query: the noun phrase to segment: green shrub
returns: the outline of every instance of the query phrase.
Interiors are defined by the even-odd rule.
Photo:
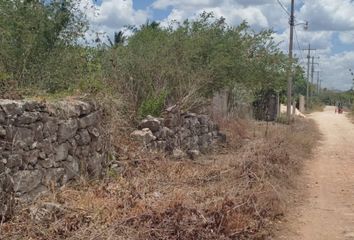
[[[139,117],[142,118],[146,117],[147,115],[151,115],[156,117],[160,116],[160,115],[163,110],[165,104],[166,96],[167,98],[167,94],[165,91],[156,96],[152,96],[146,99],[140,106],[138,112]]]

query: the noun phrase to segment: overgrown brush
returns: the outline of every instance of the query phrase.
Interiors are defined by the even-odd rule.
[[[195,161],[172,161],[160,155],[148,154],[134,156],[118,162],[121,168],[120,173],[101,182],[83,183],[63,189],[39,200],[30,206],[23,206],[16,217],[10,222],[2,224],[0,228],[2,239],[155,239],[176,239],[180,240],[201,239],[265,239],[269,234],[269,227],[272,222],[283,214],[286,206],[287,192],[292,186],[292,181],[299,172],[303,161],[309,157],[318,137],[318,133],[313,122],[308,120],[300,120],[290,127],[286,125],[270,124],[267,136],[265,135],[266,125],[229,122],[224,125],[224,130],[228,133],[230,141],[223,154],[217,153],[202,157]],[[244,142],[236,151],[235,143]],[[248,132],[243,132],[247,125]]]

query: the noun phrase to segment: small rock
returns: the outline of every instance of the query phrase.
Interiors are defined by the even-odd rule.
[[[79,128],[86,128],[90,126],[96,125],[99,121],[101,115],[101,111],[96,111],[79,119]]]
[[[0,126],[0,137],[5,138],[6,136],[6,129],[4,127]]]
[[[33,150],[31,151],[26,153],[25,160],[26,163],[31,163],[29,164],[35,165],[37,163],[39,155],[39,150]]]
[[[63,160],[67,159],[68,155],[69,148],[67,143],[62,143],[64,144],[59,145],[56,150],[55,161],[63,161]]]
[[[59,127],[59,124],[57,119],[55,118],[51,118],[51,117],[44,123],[43,130],[43,134],[46,138],[54,134],[58,131]],[[71,129],[75,129],[74,127]],[[64,131],[63,129],[60,131]],[[63,136],[63,133],[62,134]]]
[[[164,127],[161,129],[160,130],[157,135],[158,135],[160,139],[168,139],[166,138],[170,137],[174,135],[174,132],[170,129],[166,127]]]
[[[191,150],[187,151],[188,156],[193,160],[194,160],[200,155],[200,151],[198,150]]]
[[[14,191],[17,192],[25,193],[29,192],[37,187],[41,182],[42,177],[42,173],[38,170],[22,170],[24,171],[19,171],[15,173],[13,177],[14,183]]]
[[[41,159],[45,159],[46,158],[46,154],[44,152],[40,152],[39,155],[40,160]]]
[[[12,154],[8,157],[6,167],[11,168],[19,167],[22,166],[23,160],[23,156],[21,154],[15,153],[17,154]]]
[[[46,169],[54,167],[57,167],[59,165],[56,161],[55,163],[54,155],[49,155],[47,158],[43,159],[40,160],[39,163],[40,166]]]
[[[6,122],[6,117],[4,112],[0,110],[0,124],[5,124]]]
[[[174,149],[172,153],[172,157],[175,159],[182,159],[186,157],[186,153],[180,149]]]
[[[161,127],[161,123],[159,119],[157,118],[151,117],[153,116],[149,116],[141,122],[139,126],[140,129],[148,128],[149,129],[153,132],[157,132],[160,128]]]
[[[16,123],[16,124],[20,125],[25,124],[30,124],[35,122],[40,119],[40,113],[38,112],[24,112],[22,115],[17,118]]]
[[[78,129],[78,123],[76,119],[70,119],[65,121],[64,121],[59,125],[58,134],[58,139],[60,143],[64,142],[70,138],[74,137],[75,136]]]
[[[153,134],[151,130],[147,128],[145,128],[141,130],[135,130],[135,131],[131,133],[131,136],[138,141],[144,144],[145,145],[147,145],[153,141],[157,139],[156,138]]]
[[[62,215],[66,212],[68,211],[61,205],[60,204],[47,202],[48,203],[42,203],[39,205],[37,205],[30,207],[30,215],[32,220],[36,221],[45,222],[49,222],[53,221],[58,217],[56,216]]]
[[[67,161],[63,162],[63,165],[65,169],[65,174],[63,178],[63,184],[65,184],[69,181],[80,176],[80,170],[79,161],[75,158],[70,155],[69,155],[67,159]]]
[[[79,138],[77,140],[78,145],[80,146],[89,144],[91,142],[91,138],[89,133],[87,129],[80,129],[78,133]]]
[[[16,115],[21,115],[23,112],[22,104],[18,101],[9,100],[5,99],[1,99],[0,101],[0,105],[1,107],[8,116],[13,117]]]
[[[44,185],[49,187],[53,185],[55,186],[59,186],[62,179],[65,173],[65,169],[63,168],[54,168],[50,169],[47,169],[44,174],[42,182],[43,184]]]
[[[97,138],[100,136],[100,133],[98,129],[94,127],[89,127],[88,130],[91,135]]]
[[[32,129],[24,128],[21,127],[16,129],[16,132],[14,136],[13,141],[15,144],[15,145],[20,147],[23,148],[30,147],[33,142],[34,137]]]

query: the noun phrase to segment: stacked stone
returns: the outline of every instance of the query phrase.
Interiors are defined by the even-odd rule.
[[[166,151],[171,153],[177,158],[183,157],[186,154],[193,158],[202,153],[206,153],[216,141],[221,140],[225,141],[225,135],[220,132],[218,125],[213,122],[207,115],[200,115],[193,113],[181,113],[176,110],[168,112],[164,118],[156,118],[149,116],[140,123],[139,130],[134,131],[132,134],[133,137],[141,141],[146,148],[154,150]]]
[[[11,182],[13,190],[6,188],[7,191],[14,191],[15,195],[24,199],[30,199],[52,187],[61,186],[82,175],[95,177],[100,176],[104,159],[102,132],[100,122],[102,111],[95,104],[76,100],[51,103],[45,103],[34,101],[26,101],[0,100],[0,202],[2,192],[6,191],[1,186],[1,176],[5,176],[3,181]]]

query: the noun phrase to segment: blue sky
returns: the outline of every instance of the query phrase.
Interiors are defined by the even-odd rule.
[[[213,11],[216,16],[225,17],[228,24],[236,25],[244,20],[248,21],[252,28],[259,30],[271,28],[277,31],[274,35],[276,41],[281,42],[280,47],[287,52],[289,30],[287,13],[282,9],[277,0],[97,0],[96,14],[87,13],[94,30],[109,35],[127,25],[140,25],[149,20],[155,20],[160,21],[162,25],[167,25],[168,21],[175,20],[182,21],[187,18],[192,18],[204,11]],[[309,28],[306,32],[300,25],[296,29],[299,44],[295,41],[296,56],[306,56],[305,52],[301,54],[299,49],[307,47],[310,42],[313,48],[317,48],[316,55],[320,57],[318,70],[322,71],[323,85],[332,88],[345,90],[351,87],[352,83],[348,68],[354,69],[354,2],[350,0],[296,0],[296,18],[297,22],[309,21]],[[285,8],[290,9],[290,0],[279,0]],[[93,0],[80,0],[87,3]]]

